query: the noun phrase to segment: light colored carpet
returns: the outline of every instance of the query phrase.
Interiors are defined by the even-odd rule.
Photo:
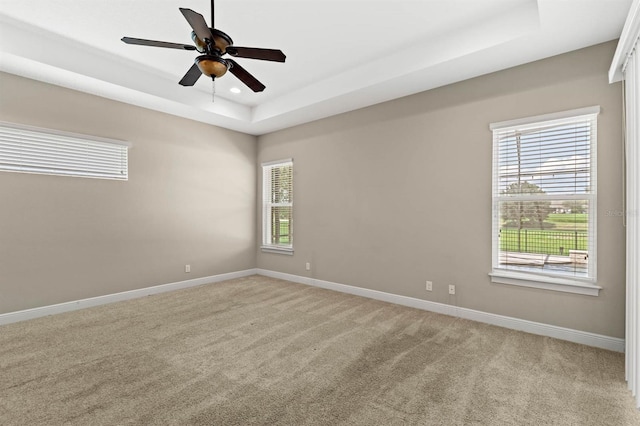
[[[624,358],[621,354],[362,298],[259,276],[248,277],[4,326],[0,328],[0,423],[4,425],[170,425],[242,425],[263,424],[306,425],[639,425],[640,416],[624,383]]]

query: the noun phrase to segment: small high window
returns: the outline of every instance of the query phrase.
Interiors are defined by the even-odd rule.
[[[128,180],[128,146],[126,142],[27,126],[0,122],[0,171],[5,171],[108,179]]]

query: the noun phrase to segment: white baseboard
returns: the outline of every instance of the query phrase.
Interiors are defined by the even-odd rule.
[[[257,274],[336,291],[378,300],[438,313],[462,318],[539,335],[546,336],[618,352],[625,352],[625,339],[611,337],[577,330],[505,316],[445,304],[363,288],[325,281],[312,278],[283,273],[262,269],[256,269]]]
[[[257,273],[257,269],[249,269],[247,270],[234,272],[176,282],[133,290],[62,303],[2,314],[0,314],[0,325],[8,324],[35,318],[71,311],[127,300],[143,297],[150,295],[212,283],[253,275]]]
[[[66,312],[142,297],[150,295],[243,277],[257,274],[373,299],[437,313],[458,317],[539,335],[545,336],[624,353],[625,347],[624,339],[617,338],[576,330],[510,317],[404,296],[363,288],[284,273],[261,269],[249,269],[240,271],[199,278],[128,291],[14,312],[0,314],[0,325]]]

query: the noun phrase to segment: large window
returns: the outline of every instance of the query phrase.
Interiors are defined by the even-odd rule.
[[[577,293],[597,295],[596,274],[596,150],[598,106],[519,120],[492,124],[493,139],[493,266],[491,275],[494,282],[530,286]]]
[[[271,251],[292,254],[293,248],[293,163],[290,159],[262,164],[263,172],[263,235],[262,250]]]
[[[128,180],[128,143],[120,141],[27,126],[0,122],[0,170],[18,172],[124,180]]]

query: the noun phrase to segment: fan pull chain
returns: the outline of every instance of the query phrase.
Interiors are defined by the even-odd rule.
[[[212,79],[212,103],[216,102],[215,101],[215,97],[216,83],[215,79]]]

